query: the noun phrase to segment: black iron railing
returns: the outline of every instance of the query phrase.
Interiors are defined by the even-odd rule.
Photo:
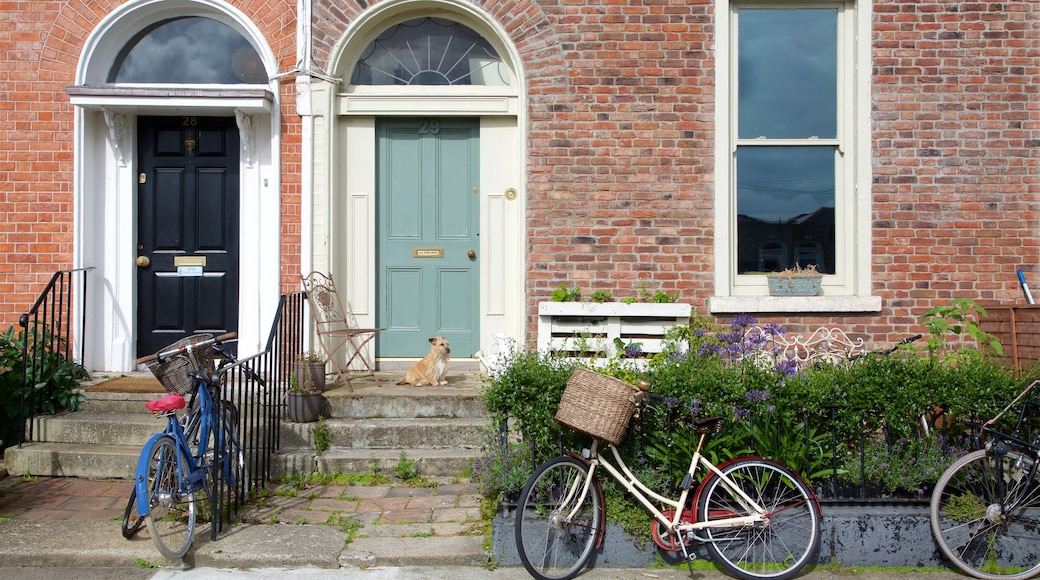
[[[239,416],[239,437],[247,473],[238,473],[232,482],[228,480],[218,471],[213,504],[211,535],[213,540],[248,498],[250,490],[262,489],[271,477],[272,458],[280,443],[280,419],[284,416],[285,392],[291,371],[291,362],[302,353],[304,320],[307,305],[302,291],[281,296],[264,351],[255,355],[238,354],[244,358],[248,355],[247,368],[237,367],[226,375],[222,388],[221,398],[234,404]],[[262,386],[257,379],[262,379]]]
[[[59,366],[69,364],[82,365],[84,349],[82,338],[87,321],[85,309],[86,300],[87,274],[93,267],[57,271],[29,311],[19,317],[19,325],[23,328],[22,346],[22,371],[19,409],[17,445],[33,440],[34,432],[33,418],[40,410],[46,392],[31,387],[53,378]]]

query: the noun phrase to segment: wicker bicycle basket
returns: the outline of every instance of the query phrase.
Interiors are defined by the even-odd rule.
[[[606,441],[616,445],[623,439],[635,407],[635,394],[639,392],[636,388],[617,379],[578,367],[574,371],[565,388],[555,419],[562,424],[581,433]]]
[[[194,381],[188,376],[189,372],[196,370],[214,370],[214,351],[212,343],[192,349],[186,353],[182,353],[145,363],[147,367],[168,392],[184,395],[191,391]],[[158,352],[164,352],[176,349],[189,344],[213,338],[212,334],[198,334],[183,339],[163,348]]]

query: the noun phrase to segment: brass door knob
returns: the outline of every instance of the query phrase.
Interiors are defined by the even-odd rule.
[[[469,249],[471,250],[468,250],[467,255],[469,259],[473,259],[476,257],[476,253],[473,249]]]
[[[138,256],[135,262],[137,266],[144,268],[150,266],[150,261],[149,257],[145,256]]]

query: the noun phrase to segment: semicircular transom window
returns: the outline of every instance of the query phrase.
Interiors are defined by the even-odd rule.
[[[247,39],[228,25],[209,18],[192,16],[161,21],[147,28],[134,37],[121,51],[110,72],[109,82],[122,83],[230,84],[266,84],[268,80],[262,61]]]
[[[351,85],[463,85],[504,86],[510,84],[509,75],[496,50],[477,32],[457,22],[440,18],[426,17],[406,21],[389,28],[381,34],[365,49],[354,68]]]

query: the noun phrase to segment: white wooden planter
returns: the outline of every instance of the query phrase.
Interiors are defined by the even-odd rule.
[[[673,303],[627,303],[543,302],[539,304],[538,350],[579,357],[586,356],[589,349],[611,355],[617,351],[613,340],[619,337],[624,344],[640,343],[645,353],[657,353],[663,351],[663,341],[667,330],[677,325],[688,325],[692,310],[691,304]]]

